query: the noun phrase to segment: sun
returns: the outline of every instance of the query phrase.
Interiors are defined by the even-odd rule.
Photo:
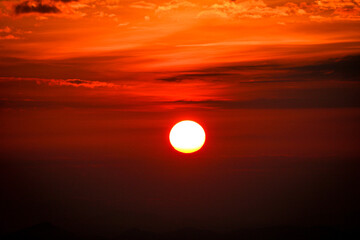
[[[169,137],[170,142],[173,147],[178,151],[184,153],[192,153],[197,151],[202,148],[205,142],[205,132],[201,125],[193,121],[189,120],[185,120],[179,122],[173,126],[170,132]]]

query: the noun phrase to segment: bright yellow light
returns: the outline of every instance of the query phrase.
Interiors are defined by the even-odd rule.
[[[197,123],[193,121],[188,120],[184,120],[174,125],[170,132],[169,138],[172,146],[178,151],[184,153],[191,153],[197,151],[204,145],[205,141],[205,132],[203,128]]]

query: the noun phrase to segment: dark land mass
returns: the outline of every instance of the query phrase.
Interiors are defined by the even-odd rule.
[[[8,240],[26,239],[45,240],[118,240],[204,240],[255,240],[296,239],[312,239],[316,240],[323,239],[360,239],[360,230],[359,226],[325,226],[303,227],[286,226],[262,228],[242,229],[226,232],[219,232],[207,230],[203,230],[194,228],[185,228],[174,231],[160,233],[136,229],[131,229],[123,232],[116,237],[111,238],[101,237],[86,237],[77,235],[55,226],[50,223],[43,223],[5,235],[1,235],[1,239]]]

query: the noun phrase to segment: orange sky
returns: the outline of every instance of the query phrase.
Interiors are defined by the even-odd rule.
[[[293,1],[230,1],[226,0],[200,1],[90,1],[32,0],[30,1],[1,1],[0,47],[2,52],[0,65],[2,81],[15,81],[5,77],[15,77],[17,81],[28,81],[56,86],[69,79],[78,79],[86,84],[73,83],[66,86],[100,87],[116,89],[114,94],[125,95],[129,97],[145,96],[163,100],[206,100],[210,98],[218,100],[233,99],[239,92],[233,93],[234,81],[223,81],[218,84],[200,78],[206,75],[213,80],[221,77],[221,73],[212,77],[206,69],[231,65],[285,64],[298,65],[359,53],[359,30],[360,10],[358,1]],[[178,76],[191,76],[191,81],[179,81],[175,84],[160,80]],[[248,76],[254,73],[242,71],[242,81],[254,81]],[[179,88],[183,89],[181,96],[177,96]],[[245,84],[240,93],[247,92]]]
[[[333,108],[337,109],[358,108],[360,83],[357,67],[359,63],[360,39],[359,30],[360,10],[358,1],[309,1],[305,2],[269,1],[230,1],[224,0],[202,1],[134,1],[48,0],[44,1],[33,0],[29,1],[1,1],[0,47],[2,51],[0,62],[0,78],[2,111],[22,109],[94,109],[112,111],[158,112],[172,110],[176,111],[219,110],[236,111],[244,109],[313,109]]]
[[[244,0],[165,0],[143,1],[121,0],[0,0],[0,144],[2,183],[14,182],[14,188],[6,184],[6,208],[0,222],[9,230],[42,220],[52,211],[54,221],[75,229],[77,223],[67,219],[78,219],[84,229],[96,229],[98,216],[106,216],[102,228],[115,227],[182,225],[186,221],[226,227],[240,223],[245,225],[274,224],[346,222],[353,212],[359,212],[358,199],[353,197],[351,184],[358,178],[360,99],[360,0]],[[202,150],[188,160],[174,152],[168,142],[168,133],[172,124],[185,119],[194,119],[204,126],[208,139]],[[134,221],[116,222],[124,210]],[[43,215],[32,211],[45,202],[46,207],[40,208]],[[28,192],[28,181],[36,193]],[[212,217],[208,215],[208,208],[215,209]],[[314,199],[318,191],[326,196]]]

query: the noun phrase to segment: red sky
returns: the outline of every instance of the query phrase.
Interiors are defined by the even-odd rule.
[[[358,178],[360,101],[360,2],[356,0],[301,1],[259,0],[242,1],[238,0],[141,1],[119,0],[52,0],[2,1],[0,5],[0,148],[2,171],[1,191],[7,204],[1,223],[4,232],[43,221],[50,221],[77,231],[92,226],[100,232],[113,233],[115,228],[144,227],[161,229],[188,225],[215,228],[291,224],[342,224],[353,220],[353,215],[360,212],[352,185]],[[169,144],[168,133],[172,125],[183,119],[193,119],[204,125],[208,139],[202,151],[187,157],[175,153]],[[103,222],[95,220],[100,216]]]

